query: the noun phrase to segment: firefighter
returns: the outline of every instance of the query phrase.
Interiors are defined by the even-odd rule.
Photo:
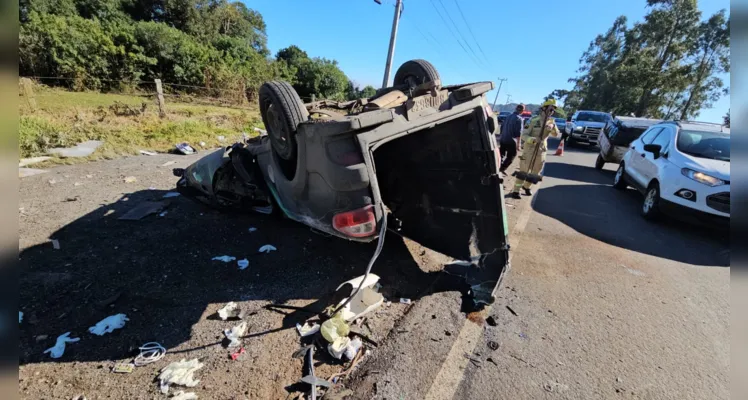
[[[559,137],[560,133],[556,125],[553,117],[556,107],[556,102],[553,98],[542,103],[539,115],[531,119],[528,125],[524,130],[520,139],[524,143],[522,154],[520,158],[520,171],[530,174],[539,174],[543,167],[545,160],[547,148],[547,138],[550,136]],[[512,192],[506,197],[511,198],[520,199],[520,188],[524,189],[524,195],[531,196],[532,192],[530,188],[533,183],[517,178],[515,182]],[[545,127],[542,126],[545,121]]]

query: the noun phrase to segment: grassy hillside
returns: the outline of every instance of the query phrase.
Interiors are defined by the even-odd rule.
[[[158,116],[158,109],[153,96],[106,94],[95,92],[74,92],[36,85],[34,91],[37,108],[33,113],[24,97],[20,98],[19,150],[21,158],[44,155],[49,148],[71,146],[86,140],[102,140],[106,143],[87,159],[113,158],[124,155],[139,154],[139,150],[170,152],[178,142],[187,142],[199,149],[199,142],[205,142],[207,147],[213,147],[233,141],[245,132],[249,135],[254,135],[253,127],[263,127],[257,107],[253,105],[244,107],[200,104],[188,98],[167,98],[167,114],[163,119]],[[54,159],[52,163],[70,163],[80,161],[80,159]],[[220,142],[218,136],[224,136],[227,142]]]

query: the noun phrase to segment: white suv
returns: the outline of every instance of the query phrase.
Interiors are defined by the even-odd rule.
[[[717,124],[667,121],[652,126],[631,144],[620,165],[614,179],[614,188],[625,189],[629,184],[645,195],[641,211],[644,218],[653,219],[663,212],[680,219],[716,225],[729,224],[730,210],[730,129]]]

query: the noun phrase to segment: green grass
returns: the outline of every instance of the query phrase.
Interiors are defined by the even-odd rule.
[[[159,117],[158,108],[153,97],[89,92],[74,92],[35,85],[34,90],[37,107],[33,113],[24,98],[20,100],[19,148],[21,158],[43,155],[51,148],[72,146],[86,140],[101,140],[105,143],[87,158],[53,159],[45,164],[73,163],[90,160],[107,159],[128,155],[139,154],[139,150],[166,152],[172,151],[177,143],[186,142],[197,148],[200,142],[205,142],[207,147],[224,145],[239,138],[243,132],[255,136],[254,127],[264,128],[256,105],[242,107],[178,101],[171,97],[166,102],[167,115],[163,118]],[[123,104],[136,111],[136,115],[124,115],[116,109],[124,109]],[[218,136],[225,136],[226,142],[219,141]],[[140,112],[145,104],[145,112]]]

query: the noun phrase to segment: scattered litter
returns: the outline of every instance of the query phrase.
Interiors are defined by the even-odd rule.
[[[128,212],[118,218],[120,220],[139,220],[149,215],[159,213],[170,204],[166,201],[160,201],[154,202],[148,201],[144,201],[128,211]]]
[[[49,172],[48,170],[31,168],[25,168],[21,167],[23,168],[19,168],[19,178],[22,178]],[[54,180],[49,180],[50,184],[54,184]]]
[[[246,333],[247,325],[246,321],[230,329],[224,330],[224,334],[226,338],[230,340],[230,342],[227,347],[230,348],[236,347],[241,344],[240,340],[242,336]]]
[[[383,305],[384,299],[382,295],[373,289],[380,279],[379,276],[370,273],[366,281],[362,282],[365,276],[360,276],[343,283],[335,290],[338,291],[350,284],[350,292],[344,299],[340,301],[339,305],[347,301],[350,297],[360,285],[361,289],[340,311],[344,320],[349,322],[361,318]]]
[[[217,313],[220,319],[225,321],[230,318],[241,318],[241,310],[235,302],[229,302],[229,303],[220,309],[219,309]]]
[[[181,196],[179,192],[169,192],[165,194],[164,193],[163,198],[169,198]]]
[[[487,344],[488,348],[494,351],[498,349],[499,348],[499,344],[497,342],[493,341],[489,341]]]
[[[128,373],[128,374],[133,372],[135,368],[135,364],[131,363],[127,363],[119,362],[120,363],[116,363],[112,369],[113,374],[114,373]]]
[[[519,337],[524,338],[522,339],[527,339],[527,335],[523,332],[522,331],[519,335]]]
[[[188,143],[184,142],[176,145],[176,147],[177,151],[181,153],[181,154],[188,155],[194,154],[196,152]]]
[[[180,361],[171,363],[162,370],[158,378],[159,380],[160,391],[164,394],[168,393],[171,384],[180,385],[188,387],[196,387],[200,380],[195,380],[193,375],[196,371],[204,366],[198,359],[193,359],[189,361],[183,359]]]
[[[262,135],[267,135],[267,131],[259,128],[254,127],[256,128],[253,128],[254,131],[260,133]]]
[[[337,337],[332,343],[328,344],[328,351],[334,358],[339,359],[343,356],[345,352],[351,341],[348,337]]]
[[[411,299],[407,298],[401,298],[400,301],[400,303],[405,304],[411,304]]]
[[[126,314],[120,313],[108,317],[97,323],[96,325],[89,328],[89,332],[93,334],[101,336],[105,334],[124,327],[126,321],[130,321],[126,316]]]
[[[34,337],[36,342],[40,342],[44,340],[48,339],[48,335],[39,335]]]
[[[217,140],[220,142],[225,142],[226,138],[225,140],[225,136],[217,136]]]
[[[19,324],[22,323],[24,313],[20,311],[19,312]]]
[[[199,145],[202,147],[206,147],[206,143],[204,141],[200,141],[202,142],[199,142]]]
[[[149,342],[139,347],[140,353],[136,357],[134,361],[134,365],[140,367],[157,361],[164,357],[166,350],[163,346],[156,342]]]
[[[359,338],[355,338],[351,340],[350,340],[347,346],[346,347],[344,355],[350,360],[353,360],[356,355],[359,351],[363,345],[363,343]]]
[[[52,159],[52,157],[46,156],[42,156],[38,157],[24,158],[19,161],[19,167],[25,167],[25,166],[37,163],[51,159]]]
[[[237,258],[225,255],[223,256],[221,256],[213,257],[212,260],[225,262],[226,263],[236,260],[236,259]]]
[[[320,329],[320,325],[316,324],[309,325],[309,324],[305,322],[303,326],[297,322],[296,327],[298,332],[301,337],[304,337],[312,335],[317,333]]]
[[[168,161],[161,165],[163,167],[165,167],[171,165],[176,164],[176,161],[171,160],[173,161]]]
[[[49,181],[48,179],[48,183],[51,185],[53,185],[57,183],[58,182],[54,179],[50,179]]]
[[[153,156],[157,155],[159,153],[143,150],[139,150],[140,154],[144,155]]]
[[[56,154],[62,157],[84,157],[88,156],[94,152],[97,148],[104,143],[101,141],[92,141],[83,142],[73,147],[67,148],[53,148],[48,151],[49,154]]]
[[[55,239],[52,239],[51,242],[53,246],[53,249],[58,250],[60,250],[61,247],[60,246],[59,240]]]
[[[239,351],[236,352],[231,354],[231,359],[233,360],[237,360],[240,356],[246,352],[245,348],[241,347]]]
[[[133,176],[127,176],[129,177],[125,177],[124,180],[125,183],[133,183],[137,181],[137,178]]]
[[[249,233],[253,233],[253,232],[257,231],[257,228],[253,227],[249,227],[251,228],[248,228]]]
[[[70,338],[69,336],[71,332],[67,332],[57,337],[55,346],[48,349],[43,352],[44,354],[49,353],[51,358],[60,358],[64,354],[66,343],[78,342],[81,338]]]
[[[168,211],[164,211],[160,213],[159,216],[160,217],[165,217],[163,216],[167,215]]]
[[[178,391],[169,399],[174,400],[196,400],[199,398],[198,397],[194,392],[190,392]]]
[[[334,317],[330,318],[322,323],[321,328],[322,335],[329,343],[333,343],[337,339],[341,337],[347,337],[350,332],[350,328],[344,319],[341,313],[337,313]]]
[[[267,244],[260,247],[259,252],[262,253],[270,253],[271,251],[275,251],[278,249],[272,245]]]
[[[508,304],[506,307],[514,316],[518,316],[518,315]]]
[[[493,327],[497,326],[498,324],[494,317],[492,316],[490,316],[486,318],[486,322],[489,323],[487,324]]]
[[[246,259],[241,259],[243,260],[238,260],[237,263],[238,265],[240,270],[242,270],[246,269],[249,265],[249,261]]]

